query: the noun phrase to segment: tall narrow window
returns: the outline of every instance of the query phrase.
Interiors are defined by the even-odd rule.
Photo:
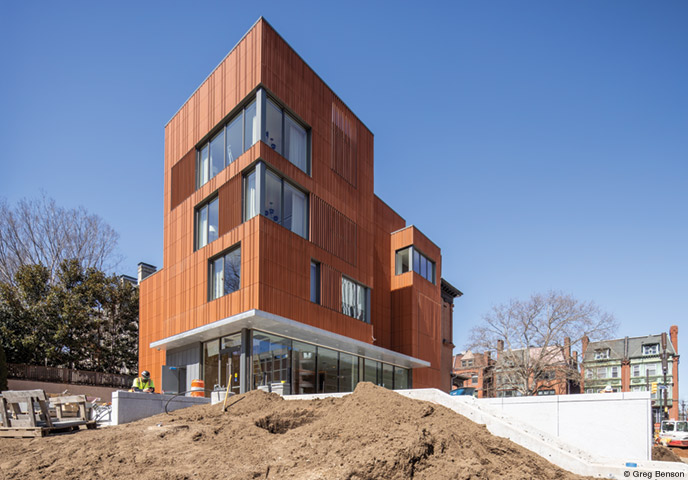
[[[225,137],[223,128],[210,142],[210,178],[215,176],[225,167],[225,161],[224,157],[225,145],[224,141]]]
[[[365,322],[369,322],[367,307],[367,288],[345,277],[342,277],[342,313],[349,316]]]
[[[218,238],[219,207],[218,197],[204,204],[196,209],[195,220],[195,239],[196,249],[200,249]]]
[[[263,136],[262,140],[269,146],[285,157],[293,164],[306,173],[309,173],[308,150],[308,134],[306,129],[295,119],[274,102],[268,98],[266,104],[266,117],[263,127]]]
[[[320,304],[320,291],[321,287],[320,276],[320,264],[311,260],[310,269],[310,300],[311,302]]]
[[[246,150],[258,141],[259,132],[257,111],[255,102],[254,102],[246,108],[244,114],[245,125],[244,130],[244,150]]]
[[[197,188],[205,184],[210,179],[209,172],[209,147],[206,145],[200,150],[198,159],[197,170]]]
[[[241,251],[240,247],[236,247],[214,259],[210,260],[210,270],[209,274],[210,280],[209,299],[212,300],[236,291],[240,288],[241,270]]]
[[[240,115],[227,125],[226,144],[226,156],[227,164],[232,163],[244,151],[243,146],[243,140],[242,119]]]
[[[246,221],[258,214],[258,208],[259,208],[257,195],[256,172],[254,171],[245,177],[245,186],[244,209],[244,220]]]
[[[307,131],[293,119],[289,115],[285,115],[285,157],[292,163],[304,172],[308,172],[307,151]]]
[[[282,110],[270,100],[267,100],[266,111],[265,134],[264,140],[266,144],[279,153],[283,153],[282,146]]]
[[[305,193],[286,182],[284,183],[283,221],[282,225],[291,231],[307,239],[306,225],[307,199]]]

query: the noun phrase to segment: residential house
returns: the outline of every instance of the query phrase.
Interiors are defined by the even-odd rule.
[[[652,393],[654,418],[659,419],[664,411],[672,418],[678,418],[678,395],[679,391],[678,378],[678,327],[675,325],[670,327],[669,335],[666,339],[665,351],[661,334],[590,342],[587,337],[583,337],[582,356],[582,388],[585,393],[596,393],[606,391],[618,392],[641,391],[651,391],[653,384],[657,384],[657,393]],[[666,352],[666,378],[661,356]],[[666,403],[663,399],[666,390]]]
[[[478,353],[474,353],[470,350],[454,355],[452,372],[454,379],[453,387],[468,387],[475,388],[475,396],[479,398],[494,397],[493,380],[493,370],[495,362],[491,357],[490,352]]]
[[[511,350],[505,350],[503,341],[499,341],[496,363],[494,368],[495,388],[496,396],[501,397],[521,396],[527,393],[535,395],[559,395],[575,393],[580,393],[577,352],[571,352],[570,339],[566,338],[563,346],[534,347]]]

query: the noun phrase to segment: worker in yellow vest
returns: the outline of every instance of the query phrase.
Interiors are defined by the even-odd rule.
[[[153,381],[150,377],[150,374],[147,370],[142,371],[140,376],[135,379],[133,383],[132,390],[136,392],[154,393],[155,389]]]

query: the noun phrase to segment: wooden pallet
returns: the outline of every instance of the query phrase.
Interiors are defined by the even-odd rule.
[[[0,437],[41,437],[47,434],[77,430],[81,428],[96,428],[96,420],[90,420],[85,395],[76,395],[48,398],[43,390],[28,390],[26,391],[3,391],[0,397],[0,420],[2,424],[0,428]],[[66,405],[77,405],[77,410],[72,417],[68,417],[65,410]],[[54,407],[55,417],[51,416],[50,407]]]

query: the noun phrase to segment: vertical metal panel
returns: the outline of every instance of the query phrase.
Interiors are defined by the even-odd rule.
[[[178,162],[171,168],[171,204],[170,209],[173,209],[181,203],[193,193],[195,189],[195,179],[196,149],[193,148]]]

